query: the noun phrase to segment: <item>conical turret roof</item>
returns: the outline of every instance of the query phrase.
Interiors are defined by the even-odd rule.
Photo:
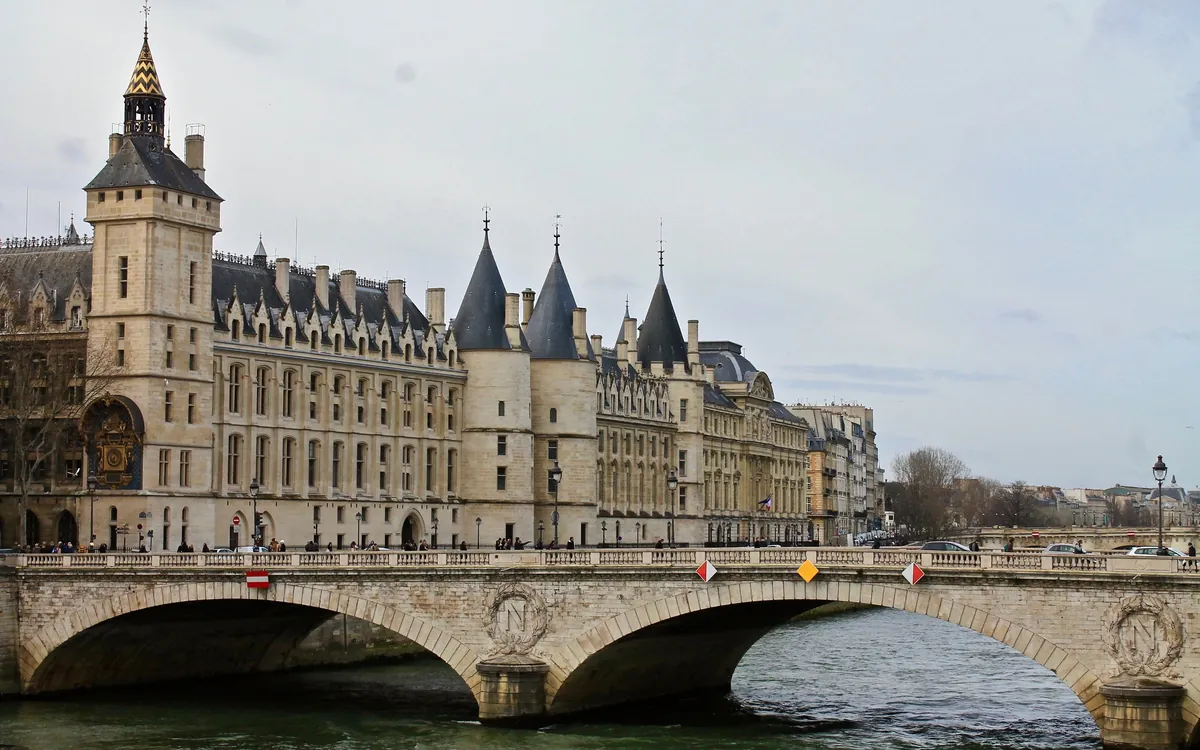
[[[577,305],[557,249],[525,332],[534,359],[580,359],[574,338],[573,313]],[[587,359],[594,359],[589,340]]]
[[[471,278],[458,312],[454,319],[453,328],[459,350],[484,349],[512,349],[505,330],[505,304],[506,290],[492,252],[486,227],[484,242]]]
[[[137,62],[124,96],[151,96],[165,98],[159,79],[146,35]]]
[[[641,326],[637,344],[638,359],[645,368],[653,362],[661,362],[669,369],[675,363],[682,363],[687,367],[687,347],[679,325],[661,268],[660,275],[644,320]]]

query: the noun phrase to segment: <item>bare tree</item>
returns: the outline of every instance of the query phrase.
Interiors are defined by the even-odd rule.
[[[1034,526],[1044,522],[1044,514],[1038,505],[1035,497],[1025,482],[1017,481],[1000,491],[995,496],[991,515],[995,523],[1007,526],[1027,527]]]
[[[115,362],[103,355],[88,355],[85,339],[81,337],[15,333],[0,336],[0,451],[6,454],[18,497],[18,544],[27,541],[26,512],[30,494],[35,485],[44,486],[69,446],[81,447],[80,422],[85,406],[108,391],[116,371]]]
[[[961,526],[969,528],[976,528],[992,522],[993,510],[998,494],[1003,491],[1003,487],[998,481],[984,477],[972,477],[959,482],[958,490],[952,500]]]
[[[897,457],[893,463],[893,474],[896,483],[894,501],[897,523],[907,526],[912,534],[925,538],[939,536],[953,525],[954,515],[953,504],[959,481],[969,474],[967,466],[954,454],[936,447],[924,447]]]

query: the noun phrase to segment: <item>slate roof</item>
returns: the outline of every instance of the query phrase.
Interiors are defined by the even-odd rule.
[[[65,320],[67,300],[78,278],[86,294],[90,296],[92,261],[92,244],[6,250],[0,251],[0,287],[6,287],[11,295],[15,297],[17,292],[21,293],[21,310],[14,310],[14,314],[24,314],[24,309],[29,297],[40,281],[44,284],[52,297],[56,296],[58,300],[50,320]]]
[[[714,370],[716,379],[720,382],[752,382],[758,371],[754,365],[742,355],[742,347],[734,342],[724,341],[699,342],[700,356],[701,363],[707,367]]]
[[[661,362],[669,369],[676,363],[682,363],[687,370],[687,348],[665,282],[662,269],[638,337],[637,350],[638,358],[644,367],[648,367],[651,362]]]
[[[738,409],[737,405],[717,387],[709,383],[705,383],[704,388],[704,404],[711,405],[731,409]]]
[[[454,323],[453,328],[459,350],[493,349],[506,350],[512,349],[505,330],[505,302],[506,290],[492,252],[488,232],[485,227],[484,243]],[[527,349],[527,343],[522,334],[522,347]]]
[[[627,343],[625,335],[625,320],[630,319],[629,304],[627,298],[625,309],[625,314],[617,336],[614,343]]]
[[[177,156],[163,145],[162,139],[152,135],[125,136],[121,147],[84,190],[131,187],[164,187],[218,201],[222,199]]]
[[[573,321],[573,312],[577,305],[556,248],[553,260],[525,331],[533,359],[580,359],[574,338]],[[589,340],[587,344],[587,359],[596,360]]]
[[[800,425],[808,424],[805,420],[792,413],[786,406],[779,402],[771,402],[767,408],[767,414],[772,418]]]

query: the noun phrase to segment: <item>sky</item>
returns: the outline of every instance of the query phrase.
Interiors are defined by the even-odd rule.
[[[978,0],[599,1],[444,2],[273,0],[157,0],[150,13],[150,37],[179,154],[187,124],[205,125],[207,181],[225,200],[217,250],[250,255],[261,235],[271,254],[377,279],[404,278],[419,305],[427,286],[445,287],[448,318],[455,314],[482,242],[482,206],[491,206],[491,243],[508,290],[540,289],[552,257],[554,224],[561,215],[562,260],[591,331],[613,344],[628,296],[632,315],[643,317],[657,276],[660,222],[667,280],[680,320],[699,319],[701,339],[738,341],[784,403],[854,402],[873,406],[882,463],[927,444],[953,451],[979,476],[1069,487],[1149,484],[1158,453],[1186,487],[1200,485],[1200,265],[1195,247],[1200,214],[1200,7],[1194,0]],[[1,5],[0,90],[0,237],[25,234],[27,189],[30,235],[45,235],[85,208],[81,188],[100,170],[141,42],[141,3],[136,0],[58,0]]]

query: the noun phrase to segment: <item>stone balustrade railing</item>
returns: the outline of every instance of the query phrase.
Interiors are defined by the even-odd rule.
[[[697,567],[706,560],[719,568],[736,566],[796,568],[808,560],[821,569],[869,568],[901,570],[911,562],[930,570],[1052,571],[1058,573],[1094,573],[1143,574],[1200,573],[1200,564],[1178,557],[980,552],[929,552],[917,550],[828,548],[592,549],[523,551],[470,551],[366,552],[362,551],[261,553],[140,553],[78,554],[12,554],[0,557],[0,565],[23,568],[56,569],[132,569],[141,570],[203,568],[247,569],[430,568],[548,567],[553,568],[622,566]]]

